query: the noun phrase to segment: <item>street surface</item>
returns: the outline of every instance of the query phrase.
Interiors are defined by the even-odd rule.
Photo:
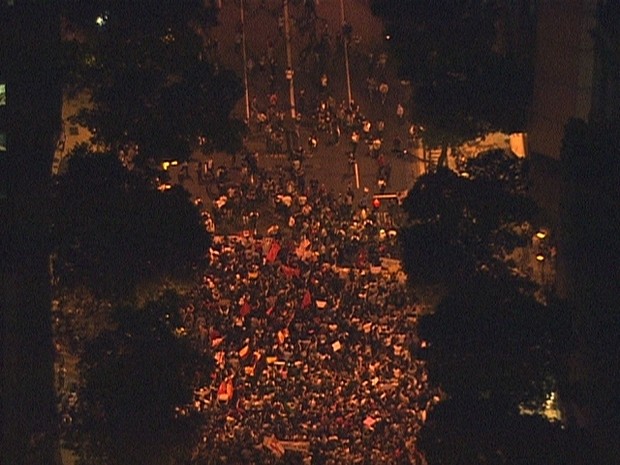
[[[386,48],[380,21],[371,15],[368,2],[361,0],[344,0],[346,18],[353,28],[353,39],[349,49],[352,98],[359,106],[361,111],[373,124],[381,118],[385,122],[384,141],[384,153],[392,167],[392,174],[387,192],[400,191],[410,188],[420,168],[410,159],[399,159],[391,154],[392,142],[397,136],[406,143],[408,126],[406,113],[400,125],[396,113],[397,104],[406,102],[408,88],[400,83],[396,77],[393,63],[388,56],[385,66],[376,63]],[[289,5],[296,103],[299,111],[301,90],[305,90],[307,111],[302,113],[304,120],[300,132],[300,143],[307,152],[307,140],[313,130],[309,103],[319,97],[321,72],[311,57],[300,61],[300,55],[305,56],[310,44],[310,30],[315,29],[318,42],[324,32],[329,36],[329,52],[324,65],[329,82],[327,92],[339,103],[347,100],[345,64],[342,42],[338,40],[341,29],[341,13],[339,0],[322,0],[316,7],[316,18],[309,27],[309,14],[301,1],[291,1]],[[259,65],[261,57],[273,53],[276,61],[275,88],[278,95],[278,108],[289,113],[289,87],[285,77],[286,57],[284,31],[280,32],[279,27],[283,20],[282,0],[245,0],[245,31],[248,59],[253,61],[254,67],[248,74],[249,102],[255,99],[259,109],[267,108],[270,91],[268,64],[262,72]],[[314,156],[304,165],[308,178],[317,177],[329,187],[341,191],[354,179],[350,176],[346,153],[349,149],[349,134],[343,129],[339,145],[327,146],[327,134],[318,133],[318,144]],[[243,55],[235,47],[235,33],[240,21],[239,1],[223,1],[219,25],[212,31],[217,43],[217,57],[222,66],[233,69],[243,78]],[[372,191],[377,190],[376,161],[366,155],[367,149],[360,144],[357,157],[360,176],[360,188],[367,187]],[[260,134],[252,123],[253,132],[248,138],[248,148],[260,151],[260,166],[267,168],[286,164],[286,158],[267,154]],[[366,79],[372,74],[386,82],[389,88],[385,103],[381,104],[378,91],[371,102]],[[238,116],[245,120],[245,99],[240,99],[236,111]],[[270,42],[273,46],[273,52],[269,50]]]

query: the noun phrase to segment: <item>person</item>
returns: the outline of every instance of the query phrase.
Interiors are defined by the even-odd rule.
[[[203,176],[204,172],[203,163],[204,162],[198,161],[196,166],[196,170],[197,178],[198,183],[202,183],[204,180]]]
[[[373,99],[378,86],[376,81],[372,76],[367,78],[367,86],[369,98],[370,102],[373,103]]]
[[[332,142],[333,145],[339,145],[340,141],[341,132],[340,127],[338,120],[334,119],[332,122],[331,132],[333,137]]]
[[[382,140],[378,138],[374,138],[372,141],[371,146],[370,155],[374,158],[378,157],[380,151],[382,146]]]
[[[365,119],[362,124],[362,129],[364,134],[364,138],[367,140],[369,139],[372,126],[372,125],[369,119]]]
[[[382,151],[377,158],[377,165],[380,171],[386,164],[386,160],[384,155]]]
[[[318,144],[318,140],[316,135],[314,131],[308,138],[309,154],[313,154],[316,149]]]
[[[348,159],[349,173],[352,177],[353,176],[355,175],[355,171],[356,159],[354,152],[349,152],[348,155]]]
[[[180,175],[184,176],[184,177],[192,179],[191,178],[189,172],[189,166],[187,161],[183,161],[181,166]]]
[[[377,182],[377,183],[379,190],[379,191],[381,194],[385,193],[387,185],[387,183],[384,176],[382,174],[378,177]]]
[[[269,104],[270,108],[274,108],[277,106],[278,102],[278,96],[276,92],[274,92],[270,94],[268,98],[269,100]]]
[[[234,45],[235,53],[237,54],[241,54],[242,50],[243,30],[243,23],[239,22],[236,29],[234,41]]]
[[[383,137],[383,133],[385,128],[385,123],[383,119],[379,119],[376,124],[375,126],[376,130],[376,136],[380,139],[384,138]]]
[[[379,92],[381,96],[381,103],[384,105],[386,101],[388,92],[389,92],[389,86],[384,80],[379,86]]]
[[[322,93],[326,93],[327,92],[328,84],[328,78],[327,74],[323,73],[320,78],[320,89]]]
[[[306,98],[305,89],[301,89],[296,103],[297,105],[297,109],[299,114],[305,114],[307,110],[307,103]]]
[[[400,101],[397,105],[396,114],[400,124],[402,125],[404,121],[404,108],[401,104]]]
[[[360,139],[360,135],[358,131],[354,130],[351,135],[351,139],[352,153],[355,155]]]

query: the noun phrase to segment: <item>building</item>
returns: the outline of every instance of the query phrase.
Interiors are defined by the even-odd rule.
[[[0,463],[11,464],[59,463],[55,394],[53,380],[53,352],[50,304],[49,256],[50,252],[49,193],[51,166],[60,124],[62,96],[60,68],[60,45],[58,2],[30,0],[0,0],[0,212],[1,236],[0,281],[1,285],[0,310],[0,425]]]
[[[620,81],[617,71],[618,62],[610,67],[609,53],[614,51],[605,48],[609,45],[618,50],[618,33],[613,21],[619,21],[617,0],[540,0],[535,3],[536,30],[535,39],[536,54],[533,98],[528,132],[530,148],[533,152],[559,159],[564,127],[570,118],[580,118],[586,121],[598,118],[618,116],[620,105]]]

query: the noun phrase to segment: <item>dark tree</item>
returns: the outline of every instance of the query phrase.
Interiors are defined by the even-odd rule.
[[[105,331],[87,345],[80,363],[82,378],[71,432],[81,464],[97,463],[116,464],[170,463],[171,458],[178,460],[187,459],[198,438],[200,421],[197,413],[192,413],[194,383],[209,376],[210,365],[206,357],[196,352],[187,336],[179,336],[181,299],[175,294],[167,293],[158,300],[147,304],[144,308],[119,308],[114,311],[117,329]]]
[[[566,127],[561,156],[564,189],[561,213],[561,227],[558,248],[558,259],[562,276],[566,281],[567,297],[571,303],[575,345],[570,348],[573,374],[569,391],[574,416],[570,419],[592,432],[597,447],[608,454],[606,463],[617,463],[620,457],[620,450],[615,441],[608,443],[603,439],[620,435],[620,386],[617,374],[620,370],[620,268],[618,264],[620,257],[620,185],[618,181],[620,174],[620,152],[618,148],[617,137],[620,132],[620,120],[603,121],[589,124],[579,120],[571,120]]]
[[[3,88],[0,103],[0,263],[0,464],[20,465],[61,464],[58,436],[58,420],[54,384],[49,263],[49,188],[51,168],[61,121],[62,83],[58,65],[60,57],[59,13],[56,2],[1,2],[0,7],[0,79]]]
[[[483,402],[493,407],[496,413],[517,413],[522,404],[534,409],[543,404],[547,394],[558,387],[564,344],[570,335],[567,326],[567,318],[557,305],[545,306],[516,288],[512,282],[493,278],[487,274],[482,273],[454,287],[433,313],[421,319],[420,337],[431,342],[425,354],[431,376],[448,394],[451,398],[469,402],[473,405]]]
[[[555,400],[564,382],[566,345],[570,339],[570,326],[567,311],[560,304],[543,305],[517,288],[512,281],[492,278],[489,274],[481,273],[454,286],[432,314],[423,316],[420,325],[420,337],[430,343],[421,356],[427,361],[430,379],[442,389],[446,398],[430,415],[421,435],[420,446],[430,465],[507,463],[515,464],[580,463],[567,461],[567,435],[558,423],[550,423],[540,415],[554,395]]]
[[[58,177],[54,189],[54,238],[57,244],[56,257],[56,268],[61,285],[85,284],[97,294],[110,297],[129,295],[138,283],[163,277],[182,277],[191,272],[193,266],[202,260],[210,244],[210,238],[203,225],[197,208],[191,201],[187,192],[180,187],[161,192],[135,172],[125,168],[114,154],[93,154],[80,145],[71,156],[66,174]]]
[[[574,442],[560,424],[553,424],[540,417],[533,416],[503,415],[483,401],[476,404],[464,403],[452,399],[443,402],[434,409],[421,432],[418,444],[429,465],[480,465],[497,464],[526,465],[554,465],[585,464],[590,462],[592,456],[586,438],[575,435]]]
[[[523,161],[498,150],[482,154],[465,166],[468,177],[458,175],[450,170],[444,169],[425,175],[418,179],[404,201],[403,207],[407,215],[407,223],[401,233],[405,266],[410,278],[433,282],[449,282],[455,278],[464,278],[480,270],[489,270],[496,276],[506,274],[505,258],[518,246],[525,244],[528,239],[521,225],[532,218],[536,210],[534,203],[524,195],[525,178]]]
[[[527,106],[530,99],[532,76],[529,55],[521,53],[522,49],[509,41],[505,26],[514,18],[507,3],[502,1],[412,0],[393,1],[375,0],[372,5],[374,13],[383,19],[385,27],[391,37],[390,42],[400,65],[399,72],[402,77],[411,80],[413,91],[410,107],[412,121],[424,127],[424,141],[427,146],[443,148],[440,165],[447,161],[447,149],[492,131],[513,132],[524,128]]]
[[[204,47],[208,21],[202,2],[104,2],[97,8],[82,9],[73,14],[68,6],[67,16],[69,23],[83,31],[83,41],[69,43],[71,88],[84,89],[90,93],[92,107],[84,109],[74,118],[93,132],[93,141],[111,150],[131,154],[140,165],[147,160],[159,161],[165,159],[187,160],[193,151],[199,147],[199,138],[204,138],[203,149],[208,150],[218,149],[236,151],[241,145],[244,123],[232,118],[231,113],[242,92],[241,81],[230,71],[220,70],[216,63],[209,62]]]

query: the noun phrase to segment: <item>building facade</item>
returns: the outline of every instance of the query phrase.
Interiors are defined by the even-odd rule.
[[[54,384],[49,265],[50,245],[50,177],[52,161],[61,119],[62,89],[61,83],[59,14],[56,10],[59,2],[28,0],[0,0],[0,219],[1,229],[0,287],[0,417],[0,464],[23,464],[60,463]]]
[[[617,116],[620,103],[620,83],[611,54],[618,45],[617,26],[615,31],[606,25],[607,20],[611,27],[614,23],[610,16],[619,21],[617,0],[538,0],[535,7],[536,22],[534,90],[528,131],[530,148],[533,152],[559,159],[565,124],[570,118],[578,118],[588,121],[598,118]]]

